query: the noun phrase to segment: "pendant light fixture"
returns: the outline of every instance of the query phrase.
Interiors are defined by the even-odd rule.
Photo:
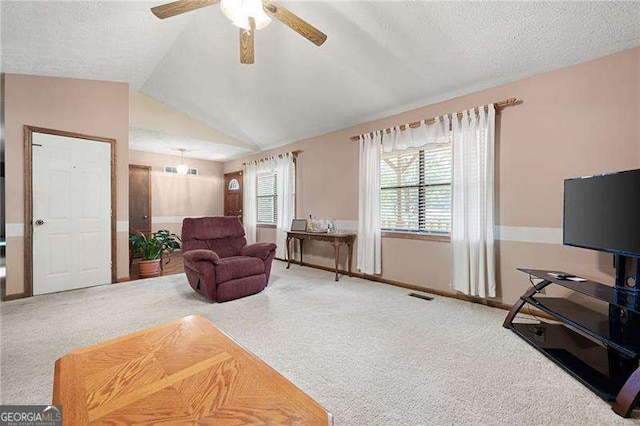
[[[189,170],[188,165],[187,167],[184,163],[184,152],[187,151],[183,148],[179,148],[181,149],[177,149],[181,152],[181,164],[176,167],[177,173],[181,175],[187,175]]]

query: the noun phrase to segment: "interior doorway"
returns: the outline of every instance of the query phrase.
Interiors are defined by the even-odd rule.
[[[25,132],[25,282],[26,296],[76,289],[115,282],[116,253],[115,248],[115,140],[27,126]]]
[[[152,229],[151,202],[152,193],[151,170],[151,166],[133,165],[129,165],[129,232],[150,234]]]
[[[243,206],[243,171],[237,171],[239,172],[228,173],[224,175],[225,180],[224,203],[224,216],[238,216],[242,224],[243,220],[243,214],[242,210]]]

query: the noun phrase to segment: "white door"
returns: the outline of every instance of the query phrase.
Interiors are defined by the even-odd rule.
[[[32,141],[33,239],[33,295],[48,293],[111,283],[111,147],[109,143],[38,133],[33,133]]]

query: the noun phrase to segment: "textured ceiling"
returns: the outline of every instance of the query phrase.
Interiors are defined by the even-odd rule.
[[[292,10],[328,34],[328,40],[320,49],[277,21],[256,34],[256,64],[248,66],[239,64],[238,31],[223,16],[217,5],[163,21],[154,18],[147,9],[155,3],[57,3],[2,2],[3,71],[129,81],[141,92],[241,140],[264,149],[308,137],[563,66],[570,65],[640,45],[640,2],[282,2]]]
[[[187,24],[188,20],[170,20],[163,22],[154,17],[149,11],[149,3],[141,2],[47,1],[1,1],[1,29],[2,72],[129,82],[133,91],[141,87]]]

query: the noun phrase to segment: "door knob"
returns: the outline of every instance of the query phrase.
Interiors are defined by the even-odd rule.
[[[148,217],[149,216],[145,215],[144,214],[143,219],[147,219]]]
[[[40,219],[38,220],[37,220],[34,222],[35,226],[40,226],[44,224],[44,221]]]

